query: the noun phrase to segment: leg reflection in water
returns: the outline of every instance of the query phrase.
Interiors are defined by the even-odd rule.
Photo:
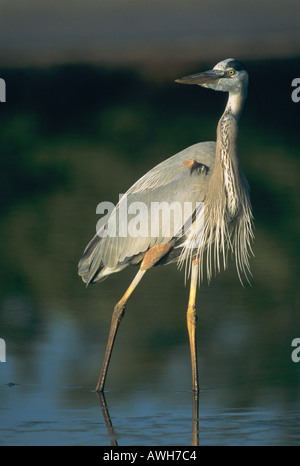
[[[105,397],[103,392],[96,392],[102,411],[102,412],[107,429],[108,434],[110,441],[111,446],[118,446],[116,434],[112,423],[107,404]],[[198,392],[193,391],[193,404],[192,427],[192,446],[199,446],[199,404]]]

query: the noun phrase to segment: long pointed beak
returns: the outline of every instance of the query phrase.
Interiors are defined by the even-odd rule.
[[[183,84],[193,84],[200,85],[204,86],[208,84],[217,84],[217,83],[225,74],[223,71],[219,70],[211,70],[204,72],[190,75],[182,78],[176,79],[175,82]]]

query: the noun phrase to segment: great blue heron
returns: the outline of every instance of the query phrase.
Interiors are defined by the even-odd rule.
[[[177,261],[181,264],[185,263],[190,282],[190,290],[187,314],[187,323],[191,355],[193,392],[198,392],[198,376],[195,332],[196,328],[196,310],[195,305],[197,284],[202,280],[205,271],[209,281],[214,270],[219,273],[222,264],[226,269],[228,252],[232,251],[235,255],[235,261],[239,278],[243,274],[247,277],[253,234],[251,206],[248,193],[248,185],[240,167],[237,148],[238,123],[247,94],[248,82],[248,74],[242,64],[236,60],[229,58],[217,64],[212,70],[178,79],[176,83],[193,84],[229,93],[228,102],[218,124],[216,142],[206,142],[195,144],[161,163],[151,170],[134,184],[121,199],[104,226],[89,243],[79,264],[79,274],[86,284],[100,282],[111,274],[119,271],[129,265],[140,265],[139,270],[124,295],[114,308],[109,336],[101,372],[96,388],[97,392],[103,392],[110,358],[119,324],[124,314],[127,301],[147,270],[156,265],[167,264]],[[166,215],[149,219],[149,210],[143,211],[138,221],[156,227],[156,234],[152,235],[149,226],[148,233],[141,235],[120,234],[120,229],[116,232],[116,227],[123,227],[125,206],[137,201],[148,207],[153,203],[162,202],[175,203],[175,210],[189,203],[192,207],[191,216],[180,223]],[[173,229],[168,233],[167,224],[173,223]],[[199,214],[203,220],[198,222]],[[110,234],[114,230],[116,234]]]

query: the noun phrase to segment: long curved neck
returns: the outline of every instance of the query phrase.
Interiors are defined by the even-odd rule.
[[[246,96],[246,91],[233,93],[230,93],[225,110],[218,124],[217,131],[216,157],[214,174],[219,185],[225,193],[224,199],[226,199],[226,209],[230,218],[234,218],[237,214],[239,209],[240,174],[238,155],[237,145],[238,127],[238,123]]]
[[[229,93],[229,95],[226,107],[224,113],[221,118],[228,112],[232,113],[231,114],[236,120],[238,122],[241,115],[245,100],[246,100],[247,94],[247,90],[242,88],[237,92],[233,93]]]

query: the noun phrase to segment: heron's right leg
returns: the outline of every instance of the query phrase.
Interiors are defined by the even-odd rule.
[[[190,345],[191,360],[192,372],[192,384],[194,392],[198,392],[198,372],[197,359],[196,336],[196,325],[197,319],[195,303],[196,301],[196,293],[198,282],[198,260],[194,260],[192,263],[191,275],[190,290],[188,306],[187,315],[187,325],[189,337]]]
[[[104,390],[104,386],[107,374],[109,364],[115,340],[118,328],[121,321],[124,315],[125,311],[126,304],[129,298],[136,287],[142,278],[146,271],[140,269],[134,278],[129,287],[119,302],[115,305],[112,317],[110,330],[107,344],[103,362],[102,367],[96,388],[96,392],[101,392]]]
[[[199,415],[198,370],[197,356],[196,333],[196,325],[197,319],[195,303],[196,301],[196,293],[198,282],[198,260],[194,260],[192,263],[191,275],[190,290],[188,307],[187,314],[187,324],[189,337],[191,358],[192,374],[193,400],[193,445],[198,445],[198,436],[199,426],[198,419]]]

